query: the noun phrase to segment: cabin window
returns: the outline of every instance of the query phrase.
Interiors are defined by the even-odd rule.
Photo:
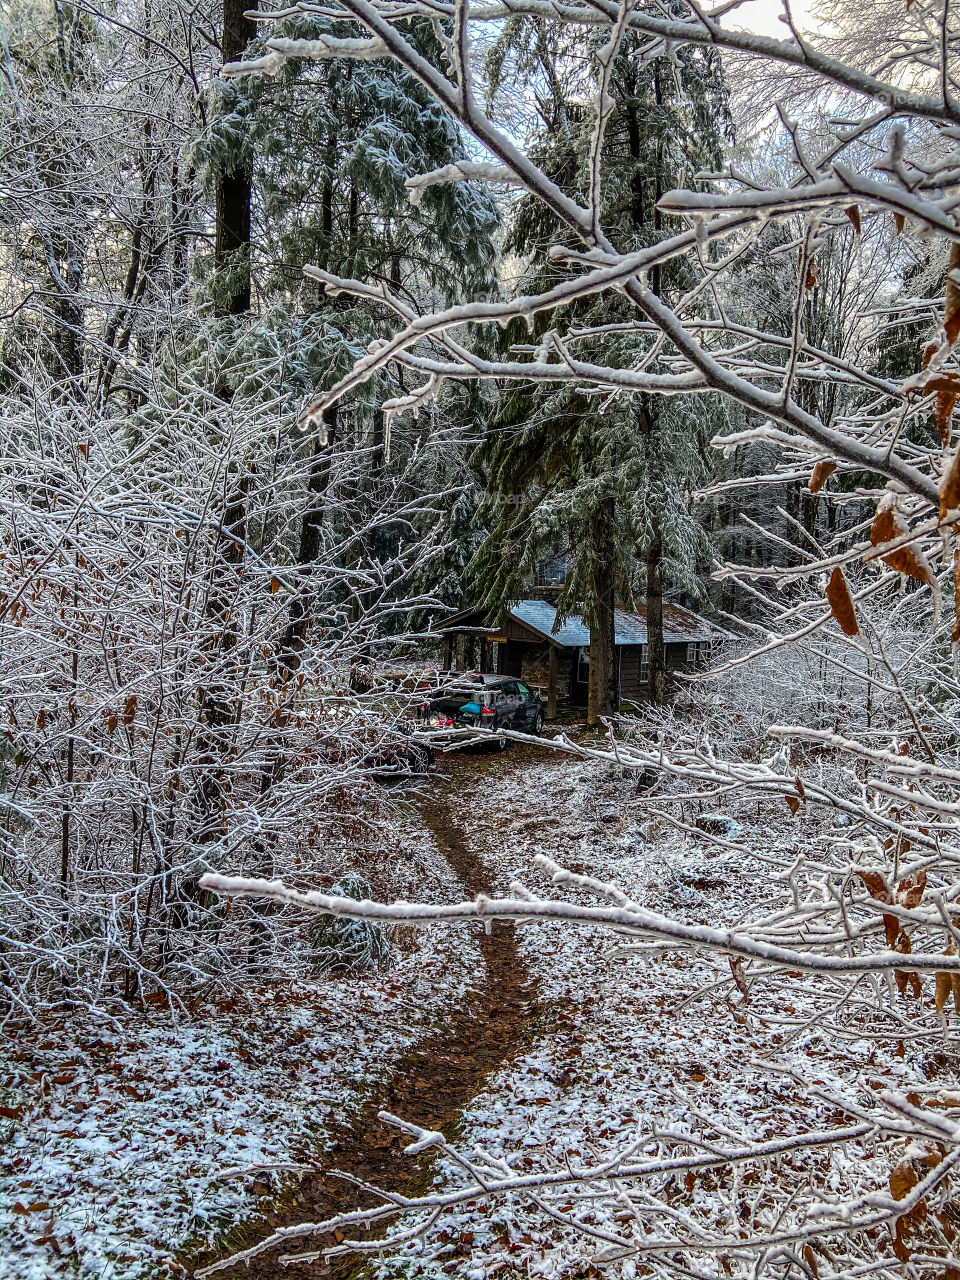
[[[648,680],[648,654],[647,645],[644,644],[640,646],[640,654],[639,677],[641,683]]]

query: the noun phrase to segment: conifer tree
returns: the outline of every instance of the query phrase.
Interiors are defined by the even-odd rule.
[[[558,604],[560,616],[581,606],[592,631],[588,720],[594,723],[618,704],[614,641],[614,603],[644,593],[647,603],[649,697],[662,703],[666,690],[662,619],[664,584],[694,591],[698,531],[687,510],[687,490],[703,478],[705,443],[717,426],[710,400],[679,397],[673,400],[547,390],[532,385],[515,387],[506,395],[478,458],[488,486],[483,513],[492,529],[477,558],[487,606],[497,607],[520,593],[524,574],[545,551],[561,546],[570,556],[571,569]],[[605,194],[603,220],[607,234],[624,251],[656,242],[669,232],[657,200],[671,186],[692,183],[699,172],[718,168],[723,135],[729,131],[725,83],[715,53],[685,46],[672,58],[640,59],[637,42],[627,35],[616,58],[609,90],[616,103],[606,129],[601,159]],[[593,69],[576,49],[550,43],[545,25],[533,19],[516,19],[490,59],[494,89],[510,74],[537,86],[541,131],[533,151],[556,182],[581,197],[588,183],[593,113],[582,104],[594,94]],[[508,246],[529,263],[520,291],[541,289],[556,273],[547,254],[551,245],[570,239],[541,203],[524,199],[517,208]],[[614,309],[607,302],[580,307],[583,326],[615,324],[620,330],[617,355],[626,368],[650,354],[650,341],[626,304]],[[656,274],[654,290],[675,293],[685,286],[683,267]],[[549,336],[551,317],[540,316],[534,337],[541,342]],[[577,354],[588,361],[592,342],[586,337]],[[513,345],[523,340],[516,327],[507,337]]]
[[[215,266],[222,260],[222,199],[225,191],[248,203],[249,256],[235,235],[226,276],[216,273],[208,291],[217,319],[199,334],[194,357],[202,361],[213,351],[223,399],[278,395],[288,414],[278,449],[303,459],[303,487],[277,519],[287,523],[290,558],[298,588],[291,596],[286,625],[276,636],[272,662],[284,682],[298,669],[320,598],[334,597],[355,620],[369,604],[359,583],[378,580],[377,564],[391,562],[421,496],[411,491],[409,456],[430,451],[423,424],[408,423],[389,440],[379,403],[405,390],[401,376],[378,378],[303,430],[295,424],[306,402],[345,373],[376,334],[382,317],[375,306],[328,295],[303,273],[304,264],[387,283],[400,296],[419,305],[493,286],[495,209],[487,195],[473,188],[435,188],[413,209],[404,182],[409,171],[443,166],[465,155],[459,130],[410,75],[388,60],[363,63],[335,59],[318,65],[303,58],[288,65],[277,78],[228,80],[222,87],[211,125],[196,141],[193,154],[216,198],[218,214]],[[244,487],[264,460],[237,459],[234,498],[225,505],[223,527],[257,543],[257,531],[245,528]],[[353,25],[302,14],[288,19],[283,33],[295,38],[357,34]],[[337,583],[321,582],[313,568],[330,545],[341,546],[345,573]],[[217,644],[230,646],[230,573],[224,574],[228,588],[214,599],[223,624]],[[382,512],[392,504],[405,515],[394,525],[380,518],[375,533],[360,535],[372,510]],[[285,763],[278,749],[263,767],[263,788],[268,789],[280,778]],[[214,726],[229,719],[228,708],[213,706],[205,719]],[[252,282],[256,308],[237,324],[243,288],[249,309]],[[425,50],[438,51],[426,24],[420,33]],[[238,559],[237,542],[225,537],[226,559]],[[245,195],[238,185],[254,176],[255,180]],[[249,47],[250,57],[263,51],[255,40]]]

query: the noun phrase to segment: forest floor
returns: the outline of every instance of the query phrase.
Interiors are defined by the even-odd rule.
[[[480,1091],[487,1077],[535,1036],[538,1012],[536,986],[519,954],[513,925],[496,924],[478,939],[485,975],[483,985],[450,1010],[438,1031],[415,1044],[401,1059],[383,1085],[376,1088],[358,1115],[327,1134],[323,1164],[317,1173],[301,1179],[294,1195],[278,1199],[267,1215],[254,1216],[219,1238],[216,1248],[194,1259],[204,1266],[242,1246],[246,1247],[278,1228],[324,1219],[371,1203],[369,1197],[344,1180],[329,1176],[329,1169],[408,1197],[428,1191],[432,1181],[431,1162],[404,1160],[402,1150],[411,1138],[377,1121],[380,1109],[451,1137],[465,1108]],[[421,818],[466,894],[491,893],[490,875],[465,836],[458,814],[481,776],[503,765],[500,757],[485,751],[440,758],[437,777],[416,806]],[[346,1280],[363,1269],[363,1261],[352,1256],[332,1263],[298,1264],[297,1273]],[[259,1280],[289,1279],[291,1272],[278,1256],[292,1251],[289,1242],[257,1257],[253,1265]],[[311,1235],[303,1251],[334,1245],[334,1238]],[[250,1275],[244,1264],[217,1273],[228,1280]]]
[[[461,1182],[462,1170],[444,1159],[402,1157],[401,1141],[375,1119],[380,1108],[445,1132],[468,1155],[477,1147],[523,1172],[583,1166],[656,1129],[761,1138],[837,1121],[830,1107],[808,1094],[798,1080],[859,1090],[944,1076],[945,1060],[920,1008],[906,1015],[900,1044],[866,1034],[855,1010],[825,1031],[809,1024],[821,996],[816,979],[781,973],[766,980],[759,1000],[736,989],[727,961],[669,952],[624,954],[604,931],[541,923],[479,935],[467,925],[421,935],[393,970],[357,978],[275,984],[244,1005],[210,1007],[176,1028],[159,1016],[147,1025],[53,1026],[10,1056],[0,1159],[0,1280],[50,1280],[68,1274],[111,1280],[186,1273],[284,1226],[315,1220],[357,1202],[350,1187],[322,1173],[337,1168],[407,1194]],[[658,820],[630,773],[516,745],[504,754],[475,753],[445,758],[412,799],[403,825],[406,856],[416,863],[419,896],[441,898],[502,890],[516,878],[543,892],[532,873],[531,856],[543,851],[572,870],[619,883],[634,899],[689,921],[734,923],[769,898],[768,851],[804,837],[798,823],[778,805],[741,804],[725,811],[739,824],[728,840],[691,830]],[[596,1243],[519,1201],[491,1206],[474,1202],[431,1233],[372,1260],[282,1268],[271,1253],[243,1273],[257,1280],[287,1275],[407,1277],[634,1276],[631,1259],[600,1268]],[[846,1161],[885,1186],[891,1153],[851,1145],[830,1163],[797,1157],[790,1175],[843,1195]],[[704,1176],[666,1189],[670,1212],[706,1231],[729,1231],[721,1183]],[[581,1214],[586,1226],[622,1225],[615,1204]],[[241,1170],[273,1162],[309,1166],[304,1177]],[[653,1199],[641,1232],[670,1225]]]
[[[186,1274],[178,1255],[204,1253],[223,1235],[243,1237],[250,1215],[268,1222],[297,1198],[284,1166],[313,1164],[362,1111],[414,1044],[436,1035],[482,985],[483,965],[477,941],[463,929],[456,934],[426,931],[395,940],[392,968],[352,977],[317,976],[252,985],[243,994],[195,1002],[183,1017],[156,1006],[87,1016],[78,1011],[10,1029],[0,1043],[0,1280],[48,1280],[67,1275],[99,1280]],[[403,803],[388,805],[364,838],[366,861],[392,869],[377,877],[381,891],[451,900],[463,890],[426,829]]]

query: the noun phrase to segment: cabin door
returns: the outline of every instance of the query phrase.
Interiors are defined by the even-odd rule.
[[[522,662],[524,646],[520,641],[508,640],[505,646],[504,663],[502,674],[514,677],[522,677]]]

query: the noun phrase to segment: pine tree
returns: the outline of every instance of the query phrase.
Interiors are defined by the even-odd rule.
[[[564,546],[572,567],[557,607],[560,616],[581,606],[592,633],[588,719],[593,724],[619,702],[614,659],[614,602],[647,596],[649,696],[658,703],[666,696],[661,602],[665,584],[696,591],[695,565],[700,538],[687,506],[688,489],[703,479],[705,444],[716,428],[716,407],[706,398],[678,397],[669,401],[519,385],[507,392],[477,460],[488,484],[483,514],[492,529],[477,558],[485,603],[493,609],[518,596],[525,573],[546,550]],[[636,42],[628,34],[616,58],[610,92],[616,103],[605,133],[602,163],[605,179],[604,225],[609,237],[624,251],[656,242],[671,230],[656,203],[668,187],[692,183],[702,169],[717,169],[727,120],[726,91],[718,58],[713,52],[683,47],[673,59],[641,60]],[[520,18],[509,27],[491,62],[495,86],[509,71],[548,89],[537,101],[543,126],[536,147],[537,159],[568,192],[584,197],[593,117],[582,103],[594,90],[576,50],[550,46],[544,24]],[[542,289],[557,276],[546,250],[570,237],[542,205],[526,199],[518,206],[508,246],[530,263],[522,290]],[[583,325],[620,324],[616,355],[626,368],[650,353],[650,342],[627,303],[615,308],[606,303],[578,309]],[[672,294],[685,286],[683,268],[677,267],[652,279],[654,289]],[[534,333],[539,340],[550,328],[550,316],[540,316]],[[589,361],[592,341],[578,343],[578,355]],[[516,329],[508,334],[509,344],[523,341]]]
[[[303,431],[294,424],[305,403],[343,376],[382,329],[382,309],[325,293],[302,272],[307,263],[347,276],[383,281],[405,301],[423,305],[492,286],[497,215],[489,198],[475,188],[433,188],[414,209],[404,184],[407,174],[439,167],[466,155],[458,129],[411,76],[388,60],[358,64],[349,60],[290,62],[278,78],[237,79],[222,84],[211,125],[196,141],[193,154],[221,211],[223,192],[237,174],[251,176],[249,257],[233,252],[233,269],[207,285],[216,319],[198,333],[194,358],[199,361],[212,351],[224,400],[273,393],[286,405],[286,423],[277,449],[303,458],[303,485],[277,519],[287,522],[289,553],[298,590],[291,595],[286,625],[276,638],[272,660],[281,682],[298,670],[318,603],[333,600],[355,621],[384,590],[377,585],[365,593],[362,582],[380,582],[379,566],[395,560],[421,500],[410,479],[411,456],[429,466],[430,445],[422,423],[406,423],[389,438],[379,403],[405,390],[401,372],[372,380]],[[258,531],[245,528],[243,487],[263,462],[238,458],[234,501],[227,502],[222,524],[258,544]],[[351,24],[298,14],[285,22],[281,34],[301,38],[358,34]],[[342,547],[343,574],[336,582],[320,581],[313,567],[330,545]],[[285,764],[280,749],[268,753],[261,780],[265,792],[281,778]],[[214,601],[224,622],[218,643],[229,645],[230,592]],[[425,51],[438,53],[432,32],[425,24],[419,32]],[[237,323],[243,287],[255,309]],[[394,525],[382,515],[391,508],[405,513]],[[263,51],[256,40],[248,48],[251,57]]]

